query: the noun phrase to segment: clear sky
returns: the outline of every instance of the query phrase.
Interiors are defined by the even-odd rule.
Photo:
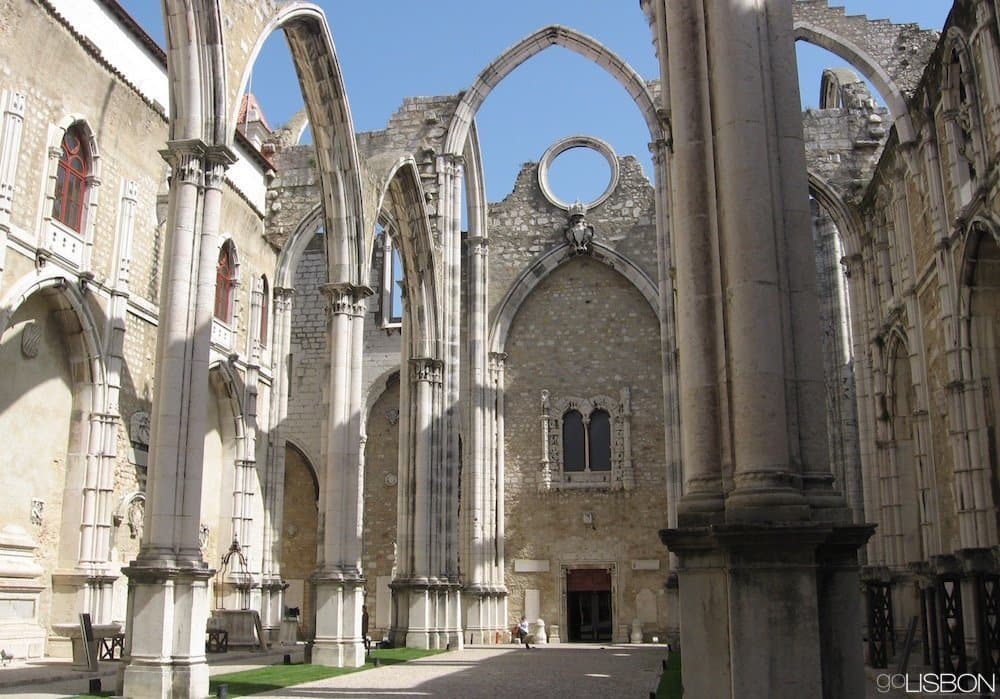
[[[559,23],[595,37],[625,59],[646,79],[656,78],[658,70],[649,28],[637,0],[507,0],[503,2],[477,2],[473,0],[384,0],[378,3],[355,0],[316,0],[327,16],[336,46],[357,132],[381,129],[406,96],[452,94],[469,86],[481,70],[506,48],[542,26]],[[510,191],[521,163],[538,159],[549,144],[563,137],[581,133],[606,139],[620,155],[636,154],[650,176],[647,131],[636,107],[618,83],[589,61],[555,46],[519,67],[491,93],[478,115],[489,199],[498,201]],[[251,84],[272,126],[280,125],[303,105],[284,37],[275,34],[268,41],[255,66]],[[830,4],[844,5],[849,13],[941,29],[952,4],[947,0],[846,0]],[[606,169],[599,157],[588,157],[587,152],[570,151],[553,165],[556,193],[566,200],[593,198],[605,186]],[[816,106],[822,69],[847,64],[827,51],[799,43],[799,67],[803,106]],[[119,0],[156,40],[163,42],[161,11],[157,0]]]

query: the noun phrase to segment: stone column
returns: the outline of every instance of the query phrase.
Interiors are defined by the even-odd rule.
[[[105,411],[92,415],[90,445],[87,461],[87,474],[83,486],[78,570],[85,576],[82,607],[90,612],[94,623],[110,623],[112,611],[112,587],[118,572],[109,568],[111,556],[114,476],[117,460],[118,429],[120,416],[119,403],[127,305],[129,294],[129,272],[137,202],[137,183],[127,180],[123,184],[118,218],[116,238],[118,242],[117,257],[113,275],[108,321],[103,340],[107,369]]]
[[[322,540],[319,545],[318,568],[312,577],[316,602],[315,637],[312,658],[314,664],[341,667],[359,667],[364,664],[364,649],[361,628],[364,580],[361,565],[363,475],[359,455],[361,396],[360,390],[364,300],[371,290],[346,283],[327,285],[324,290],[329,296],[331,358],[329,399],[330,407],[325,470],[321,485],[320,511]]]
[[[852,525],[842,497],[833,489],[828,460],[815,276],[794,50],[792,0],[657,0],[653,10],[667,35],[656,42],[666,48],[671,79],[667,105],[672,119],[674,156],[672,219],[676,257],[681,436],[686,480],[676,528],[661,531],[661,539],[677,557],[686,692],[699,697],[781,698],[863,696],[864,684],[856,553],[872,528]]]
[[[436,519],[433,536],[431,558],[436,578],[438,603],[446,612],[440,617],[444,623],[438,630],[438,647],[461,648],[463,643],[461,627],[461,593],[459,576],[460,526],[459,510],[460,472],[459,436],[462,426],[458,407],[461,399],[459,367],[461,363],[460,340],[462,324],[461,305],[461,211],[465,158],[455,153],[438,157],[439,190],[441,197],[441,235],[444,265],[443,332],[443,359],[441,385],[434,414],[443,420],[436,442],[437,455],[434,468],[434,511]]]
[[[125,696],[205,697],[208,692],[208,670],[204,654],[204,634],[209,605],[208,584],[213,572],[202,557],[199,535],[202,488],[205,411],[208,399],[208,366],[222,182],[226,168],[236,159],[230,150],[193,140],[169,142],[164,155],[172,169],[160,322],[158,328],[156,374],[143,541],[138,558],[122,571],[130,578],[122,691]]]
[[[285,464],[285,445],[284,428],[288,410],[288,360],[290,352],[293,289],[276,287],[272,290],[273,300],[273,317],[271,383],[267,458],[264,487],[264,532],[262,558],[262,606],[265,616],[263,623],[266,628],[277,628],[283,616],[283,594],[286,584],[282,581],[280,568]]]
[[[719,362],[723,359],[720,344],[721,282],[716,261],[719,255],[717,236],[712,233],[718,228],[714,186],[711,108],[707,87],[709,78],[708,47],[701,3],[693,0],[666,2],[659,0],[654,9],[663,20],[655,24],[672,28],[668,36],[658,37],[658,45],[666,48],[669,71],[669,102],[665,106],[671,115],[673,131],[672,226],[676,268],[688,272],[677,276],[677,337],[683,338],[685,357],[678,379],[681,445],[685,476],[685,491],[678,503],[678,518],[687,522],[720,520],[724,506],[722,482],[723,450],[727,442],[721,423],[724,396]]]
[[[2,96],[2,122],[0,122],[0,286],[2,286],[13,199],[15,194],[17,168],[19,157],[25,105],[25,95],[14,91],[5,91]]]
[[[479,644],[487,642],[492,635],[488,619],[491,577],[489,569],[493,557],[487,557],[487,545],[491,538],[488,527],[493,516],[489,504],[493,497],[493,484],[487,469],[488,459],[486,433],[486,393],[488,389],[486,373],[486,281],[488,253],[488,240],[482,236],[467,239],[468,261],[469,336],[467,341],[468,375],[466,398],[468,425],[464,449],[469,458],[463,470],[462,492],[464,501],[462,526],[463,540],[463,563],[465,624],[469,642]]]

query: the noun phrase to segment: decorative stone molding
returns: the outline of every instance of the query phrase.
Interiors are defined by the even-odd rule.
[[[585,489],[632,490],[635,485],[630,436],[631,400],[629,387],[622,387],[617,400],[609,396],[599,395],[587,398],[573,397],[553,398],[548,391],[543,390],[541,394],[542,453],[539,491],[546,492],[552,490]],[[563,454],[563,417],[571,410],[579,411],[585,424],[589,426],[591,414],[599,410],[605,411],[610,418],[611,438],[611,471],[592,471],[587,463],[583,471],[566,471]]]

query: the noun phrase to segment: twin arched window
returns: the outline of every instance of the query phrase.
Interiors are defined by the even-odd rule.
[[[629,387],[621,387],[618,399],[603,394],[590,397],[554,397],[546,390],[541,392],[542,422],[542,449],[540,491],[584,488],[596,488],[614,490],[631,490],[635,485],[630,439],[631,393]]]
[[[83,233],[84,213],[88,182],[91,168],[91,159],[86,140],[82,131],[76,124],[66,130],[61,145],[61,153],[58,165],[52,217],[79,233]]]
[[[611,429],[609,413],[601,408],[591,412],[587,421],[577,409],[566,411],[562,418],[563,470],[567,472],[604,471],[611,471]]]

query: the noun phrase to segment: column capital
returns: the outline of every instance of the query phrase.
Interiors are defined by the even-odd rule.
[[[444,362],[439,359],[424,357],[416,357],[410,358],[411,378],[411,382],[416,383],[421,382],[438,383],[442,383],[443,379],[443,370]]]
[[[468,249],[470,254],[480,256],[484,256],[488,254],[489,244],[489,238],[486,236],[471,236],[467,238]]]
[[[358,306],[362,306],[359,313],[364,314],[363,300],[374,293],[370,286],[358,285],[348,282],[340,282],[321,285],[321,290],[329,300],[328,308],[332,314],[357,315],[359,311]]]

